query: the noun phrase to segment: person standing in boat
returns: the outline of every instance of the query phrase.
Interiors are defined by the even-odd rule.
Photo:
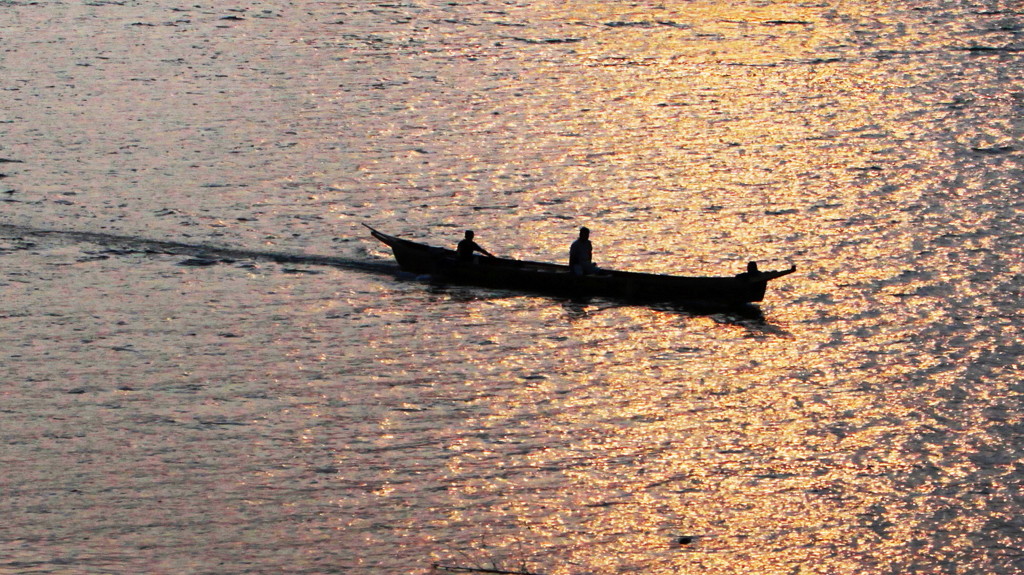
[[[586,227],[581,227],[579,233],[579,237],[571,244],[569,258],[569,266],[573,275],[583,275],[591,273],[596,269],[592,261],[592,244],[589,238],[590,230]]]
[[[459,242],[456,250],[460,261],[468,262],[472,261],[474,252],[479,252],[491,258],[496,257],[487,251],[474,241],[474,232],[471,230],[466,230],[464,239]]]

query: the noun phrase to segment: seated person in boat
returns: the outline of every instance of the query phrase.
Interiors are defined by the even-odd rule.
[[[474,232],[471,230],[466,230],[464,239],[459,242],[456,250],[460,261],[468,262],[472,261],[474,252],[479,252],[489,257],[495,257],[474,241]]]
[[[741,273],[736,276],[737,279],[749,280],[753,280],[760,276],[761,272],[758,268],[756,261],[750,261],[747,265],[747,270]]]
[[[589,229],[581,226],[578,238],[571,244],[569,258],[569,266],[573,275],[583,275],[592,273],[598,270],[592,261],[592,244],[589,238]]]
[[[747,271],[736,275],[737,279],[750,281],[761,280],[766,281],[790,274],[796,271],[796,265],[791,265],[790,269],[779,271],[773,271],[763,272],[759,270],[756,262],[752,261],[747,263]]]

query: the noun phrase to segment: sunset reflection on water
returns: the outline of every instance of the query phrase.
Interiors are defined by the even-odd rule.
[[[472,3],[316,4],[231,10],[166,5],[14,3],[8,58],[0,246],[4,364],[4,514],[2,571],[429,573],[433,565],[527,570],[548,575],[643,573],[1020,573],[1021,485],[1020,157],[1021,14],[1011,5],[760,2],[483,2]],[[468,228],[490,252],[561,263],[581,224],[592,228],[598,266],[673,274],[733,275],[754,259],[765,269],[798,268],[772,283],[761,306],[736,311],[553,298],[430,283],[388,268],[392,255],[366,235],[363,222],[400,236],[451,247]],[[203,247],[239,246],[252,255],[185,263],[181,250],[164,253],[146,237]],[[337,255],[340,267],[273,263],[260,252]]]

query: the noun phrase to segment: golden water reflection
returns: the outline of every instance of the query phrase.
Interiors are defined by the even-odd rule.
[[[225,20],[200,8],[169,25],[150,25],[149,4],[78,6],[57,26],[40,3],[15,3],[23,37],[9,60],[18,83],[5,133],[22,161],[4,206],[20,220],[125,229],[200,243],[263,246],[371,260],[387,258],[358,225],[366,220],[403,235],[453,243],[467,226],[494,252],[561,262],[579,224],[591,225],[600,265],[671,273],[732,274],[751,259],[800,271],[772,284],[760,316],[563,301],[481,290],[439,289],[419,281],[326,269],[302,275],[274,266],[183,268],[169,255],[90,253],[90,248],[4,238],[4,344],[10,353],[4,408],[6,519],[26,565],[43,556],[97,571],[124,569],[322,572],[428,572],[433,561],[529,568],[540,573],[1019,572],[1021,387],[1019,141],[1018,51],[965,50],[1019,45],[1014,12],[853,1],[829,5],[800,2],[543,2],[304,4],[292,14]],[[85,41],[114,20],[156,58],[128,58],[120,32]],[[140,121],[110,125],[109,118],[129,112]]]
[[[740,323],[725,329],[715,318],[674,314],[641,308],[598,308],[555,336],[494,333],[487,342],[516,352],[480,373],[481,383],[497,389],[485,399],[488,413],[466,422],[477,439],[459,445],[448,469],[450,504],[461,511],[455,524],[491,522],[510,541],[478,552],[519,554],[550,573],[621,572],[639,568],[650,573],[735,572],[737,563],[757,572],[782,573],[819,564],[836,573],[858,573],[892,563],[915,548],[915,561],[942,570],[970,555],[974,530],[990,519],[983,494],[999,487],[986,478],[994,468],[974,461],[977,446],[991,443],[1003,423],[964,404],[953,424],[949,393],[964,385],[963,376],[972,363],[917,349],[915,334],[944,320],[929,304],[918,314],[912,305],[885,312],[894,325],[850,339],[840,331],[857,326],[856,317],[872,317],[869,307],[832,308],[840,341],[822,346],[814,314],[818,306],[797,304],[770,316],[785,323],[786,337],[754,338]],[[518,304],[486,304],[516,315]],[[554,361],[558,373],[533,373]]]

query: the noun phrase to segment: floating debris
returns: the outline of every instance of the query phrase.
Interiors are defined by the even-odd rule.
[[[583,38],[559,38],[539,39],[519,37],[513,37],[512,40],[513,40],[530,44],[557,44],[581,42]]]
[[[1003,146],[983,147],[972,147],[971,150],[977,153],[995,155],[1009,153],[1015,151],[1016,147],[1008,145]]]
[[[650,21],[615,21],[603,23],[606,27],[641,27],[648,28],[652,27],[656,24]]]
[[[463,573],[480,573],[504,575],[542,575],[542,574],[524,570],[510,570],[483,568],[476,567],[452,566],[435,563],[432,567],[434,570]]]
[[[212,266],[220,263],[220,260],[199,257],[187,259],[178,263],[179,266],[196,267],[201,267]]]

